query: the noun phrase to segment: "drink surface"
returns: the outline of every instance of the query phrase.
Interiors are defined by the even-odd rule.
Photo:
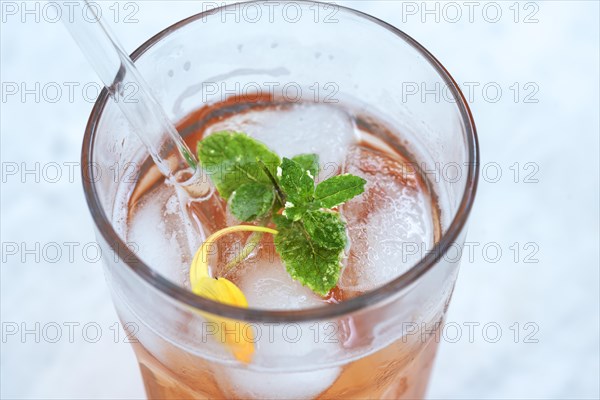
[[[404,148],[401,142],[380,121],[354,113],[352,108],[321,104],[226,103],[203,109],[187,118],[179,128],[192,148],[206,135],[225,130],[243,132],[264,143],[282,157],[292,157],[299,154],[314,153],[319,155],[321,170],[316,182],[341,173],[350,173],[364,178],[367,182],[364,193],[340,207],[340,212],[347,224],[349,242],[343,260],[342,272],[338,285],[326,300],[321,298],[290,278],[275,251],[270,235],[266,235],[259,246],[245,261],[228,271],[222,269],[244,246],[249,234],[233,234],[219,240],[218,251],[209,261],[213,274],[226,277],[236,283],[248,297],[249,306],[255,308],[295,309],[315,307],[331,301],[342,301],[381,286],[397,277],[414,265],[439,237],[438,209],[428,186],[416,167],[418,163]],[[161,178],[155,167],[148,166],[128,200],[128,215],[124,229],[127,240],[136,244],[142,260],[175,283],[189,288],[189,267],[194,253],[207,236],[224,227],[239,224],[229,212],[226,202],[215,192],[206,200],[189,202],[185,195]],[[189,213],[180,212],[182,203]]]
[[[440,236],[439,213],[428,184],[416,168],[417,160],[405,147],[412,140],[396,133],[375,117],[356,112],[351,106],[317,104],[281,104],[269,101],[247,102],[237,100],[206,107],[187,117],[178,127],[192,149],[205,136],[223,130],[243,132],[264,143],[283,158],[305,153],[319,154],[321,170],[317,182],[340,173],[349,173],[366,178],[365,192],[341,206],[339,210],[347,224],[349,243],[346,249],[341,277],[336,287],[324,299],[292,279],[275,251],[271,235],[265,235],[259,246],[248,258],[231,270],[224,270],[224,266],[242,250],[249,234],[232,234],[219,240],[218,249],[210,258],[211,273],[231,279],[245,293],[250,308],[288,310],[318,307],[344,301],[381,286],[399,276],[417,262],[423,253],[406,249],[430,249]],[[153,350],[142,344],[135,345],[148,394],[152,398],[414,398],[423,396],[437,344],[434,340],[398,340],[348,363],[310,371],[271,373],[240,367],[227,367],[191,354],[175,345],[156,337]],[[215,192],[207,200],[190,202],[188,198],[162,179],[156,168],[146,161],[137,185],[129,191],[127,215],[123,220],[122,231],[128,241],[137,244],[139,256],[151,267],[179,285],[189,288],[189,268],[194,253],[206,237],[220,229],[240,223],[229,213],[226,202]],[[359,331],[371,329],[355,320],[356,325],[335,333],[337,341],[316,341],[305,335],[291,345],[275,327],[275,342],[258,339],[253,362],[263,365],[282,353],[309,358],[321,354],[332,354],[354,346],[352,339]]]

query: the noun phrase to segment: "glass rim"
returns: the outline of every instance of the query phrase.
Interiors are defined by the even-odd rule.
[[[103,238],[114,249],[119,248],[120,260],[144,281],[172,300],[205,312],[223,317],[250,322],[272,322],[293,323],[331,319],[349,314],[375,305],[395,296],[414,283],[423,275],[435,266],[439,260],[453,244],[464,228],[472,207],[478,182],[479,166],[479,156],[478,141],[475,124],[466,99],[455,81],[446,69],[433,55],[414,39],[399,29],[373,16],[344,6],[336,5],[340,10],[378,25],[392,33],[416,50],[435,70],[444,81],[456,100],[456,104],[466,131],[467,151],[468,156],[466,185],[458,208],[448,228],[429,252],[408,270],[391,281],[373,290],[346,301],[335,304],[298,310],[270,310],[236,307],[221,303],[199,296],[169,280],[144,263],[125,243],[117,233],[102,206],[93,179],[82,179],[86,200],[96,226]],[[86,128],[82,148],[81,165],[83,178],[85,176],[85,166],[93,163],[93,153],[98,124],[109,97],[106,88],[103,88],[92,110]],[[131,54],[131,58],[135,61],[154,45],[174,32],[187,25],[233,5],[229,4],[199,13],[186,18],[166,28],[146,41]],[[293,2],[311,4],[329,4],[308,0],[293,0]],[[264,0],[253,0],[235,4],[260,3]]]

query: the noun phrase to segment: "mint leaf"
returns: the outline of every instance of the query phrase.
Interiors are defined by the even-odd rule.
[[[258,183],[247,183],[238,187],[231,195],[230,204],[231,212],[238,220],[246,222],[262,217],[267,214],[273,205],[274,197],[273,187]]]
[[[262,143],[242,133],[227,131],[222,131],[210,135],[199,142],[197,148],[199,160],[202,166],[208,173],[220,194],[224,199],[228,199],[232,192],[245,183],[260,183],[271,185],[271,181],[256,161],[261,160],[274,175],[280,162],[279,157]]]
[[[336,285],[339,278],[341,267],[340,259],[343,253],[337,249],[329,249],[320,246],[311,239],[302,222],[292,222],[281,216],[276,216],[274,220],[279,232],[274,238],[276,249],[284,263],[288,272],[292,277],[318,294],[324,296]]]
[[[340,175],[334,176],[318,184],[315,191],[315,197],[320,203],[322,208],[331,208],[341,204],[351,199],[364,191],[365,180],[357,176],[349,174]]]
[[[297,221],[300,220],[307,210],[307,206],[306,205],[302,205],[296,206],[294,203],[290,202],[286,202],[282,215],[289,219],[293,221]]]
[[[306,212],[303,219],[304,225],[312,240],[318,245],[325,248],[330,249],[344,250],[347,241],[345,225],[338,213],[318,210]]]
[[[308,171],[304,169],[301,165],[287,158],[284,158],[280,168],[279,184],[286,196],[284,216],[293,220],[298,220],[306,209],[306,205],[312,201],[314,192],[314,179],[310,176]]]
[[[317,154],[304,154],[282,160],[264,144],[238,132],[222,131],[208,136],[198,143],[198,156],[200,163],[210,176],[222,197],[227,200],[232,214],[241,221],[248,222],[260,219],[264,227],[269,223],[270,214],[279,232],[274,238],[276,249],[291,276],[320,295],[326,295],[337,283],[341,269],[341,262],[347,242],[346,226],[339,213],[328,210],[363,192],[366,181],[360,177],[348,174],[333,177],[322,182],[315,187],[315,178],[319,172],[318,158]],[[235,264],[245,258],[257,244],[256,240],[244,248],[234,260]]]
[[[292,160],[299,164],[303,169],[308,171],[311,173],[313,180],[316,178],[319,172],[319,158],[317,154],[303,154],[292,157]]]

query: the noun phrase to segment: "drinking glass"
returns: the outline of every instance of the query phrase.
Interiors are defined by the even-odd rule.
[[[444,318],[458,272],[460,258],[447,252],[464,244],[467,218],[477,189],[478,149],[474,123],[465,99],[449,73],[425,48],[401,31],[369,15],[341,6],[304,1],[255,1],[211,9],[178,22],[146,41],[131,56],[175,124],[203,105],[240,93],[272,89],[297,101],[334,103],[341,99],[357,99],[367,113],[379,116],[394,127],[385,141],[414,155],[420,172],[424,174],[439,210],[440,236],[410,269],[383,286],[338,304],[299,310],[266,310],[237,308],[194,295],[188,289],[158,273],[142,261],[133,243],[126,242],[122,226],[127,211],[119,199],[131,192],[140,171],[134,167],[149,161],[143,146],[121,115],[114,101],[104,90],[94,106],[85,134],[82,155],[82,172],[86,198],[96,226],[97,237],[103,251],[106,276],[119,317],[130,332],[149,399],[214,398],[420,398],[424,397]],[[236,321],[261,336],[262,355],[247,365],[236,360],[228,349],[213,337],[206,316]],[[128,101],[126,94],[115,101]]]

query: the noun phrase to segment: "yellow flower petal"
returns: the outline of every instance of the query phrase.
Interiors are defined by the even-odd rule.
[[[234,283],[224,278],[211,278],[208,272],[208,252],[209,246],[222,236],[233,232],[246,231],[263,232],[277,234],[276,230],[259,226],[245,225],[241,225],[223,229],[210,236],[200,247],[194,257],[190,270],[190,280],[193,292],[208,299],[237,307],[247,308],[248,304],[244,294]],[[200,313],[216,326],[215,333],[221,342],[228,346],[236,358],[240,361],[246,363],[250,362],[254,351],[253,331],[239,321],[218,317],[211,314]]]
[[[202,313],[203,316],[213,323],[215,328],[214,333],[215,337],[230,348],[234,355],[238,360],[246,363],[250,362],[254,352],[253,337],[253,332],[249,329],[243,329],[242,322],[229,319],[216,317],[210,314]],[[191,289],[194,293],[215,301],[235,306],[247,308],[248,304],[244,295],[240,289],[230,281],[224,278],[215,279],[205,277],[198,280]]]

